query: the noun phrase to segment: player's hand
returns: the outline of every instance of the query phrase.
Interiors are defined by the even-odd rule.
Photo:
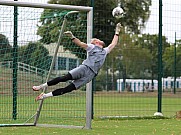
[[[119,34],[121,30],[121,26],[122,28],[121,23],[118,23],[116,26],[115,34],[119,35]]]
[[[72,33],[71,31],[68,31],[64,32],[64,34],[72,39],[76,38],[75,37]]]

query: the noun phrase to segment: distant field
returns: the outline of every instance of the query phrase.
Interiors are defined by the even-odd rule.
[[[0,133],[6,134],[11,134],[11,131],[16,131],[12,134],[17,134],[21,132],[23,134],[60,134],[60,132],[63,134],[67,133],[72,134],[98,134],[102,135],[119,134],[123,133],[127,134],[131,133],[140,135],[140,133],[147,134],[176,134],[180,134],[180,126],[179,124],[180,120],[175,119],[176,112],[181,110],[181,93],[174,94],[168,91],[162,94],[162,111],[164,115],[167,119],[152,119],[153,114],[157,111],[158,105],[158,96],[157,92],[139,92],[141,93],[123,92],[119,93],[115,91],[104,91],[100,92],[94,92],[93,109],[94,119],[92,125],[94,129],[90,131],[77,129],[67,129],[36,127],[16,127],[18,128],[8,127],[6,128],[0,127]],[[45,77],[18,71],[18,82],[17,107],[17,120],[12,120],[13,105],[12,86],[12,70],[0,68],[1,75],[0,84],[0,124],[6,124],[23,123],[28,120],[28,123],[32,123],[34,120],[33,114],[34,116],[39,105],[39,102],[35,102],[34,99],[40,92],[33,92],[31,88],[34,84],[39,84],[45,81]],[[72,125],[76,125],[81,126],[85,125],[86,109],[86,97],[84,91],[79,90],[68,94],[61,96],[48,99],[45,100],[38,123],[49,124]],[[100,118],[115,117],[126,117],[129,116],[135,116],[142,119],[102,119]],[[47,90],[50,91],[58,87],[61,87],[65,84],[61,84],[51,88]],[[175,124],[175,128],[172,127],[170,126]]]
[[[141,97],[138,95],[131,98],[122,95],[118,96],[113,95],[109,94],[109,96],[102,95],[100,101],[100,97],[95,94],[94,101],[94,117],[99,118],[103,116],[153,116],[154,112],[156,112],[157,108],[157,97]],[[52,123],[51,120],[55,123],[59,123],[61,118],[67,119],[72,116],[83,117],[79,120],[85,120],[85,93],[79,92],[78,91],[70,94],[71,95],[47,99],[45,100],[41,114],[42,117],[45,118],[45,123]],[[19,95],[17,99],[18,103],[18,117],[20,120],[25,121],[35,113],[38,106],[38,102],[34,102],[35,94],[34,92],[31,96],[23,95]],[[13,106],[12,101],[12,95],[4,95],[0,94],[0,108],[1,106],[0,122],[1,124],[5,120],[7,123],[11,119]],[[176,111],[180,111],[180,104],[177,103],[180,102],[180,98],[170,97],[168,98],[164,98],[163,101],[164,104],[162,109],[164,113],[164,115],[173,118],[175,117]],[[71,120],[75,118],[70,118]],[[174,104],[174,107],[171,105]]]
[[[91,130],[81,129],[61,128],[43,127],[0,127],[0,134],[3,135],[180,135],[181,133],[181,123],[180,125],[181,120],[173,119],[149,119],[121,120],[111,120],[107,119],[103,120],[99,119],[97,119],[92,121],[92,128]]]

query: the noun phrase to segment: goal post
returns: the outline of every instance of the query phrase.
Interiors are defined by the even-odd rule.
[[[40,101],[39,105],[32,98],[39,94],[32,91],[31,88],[33,84],[43,83],[56,76],[61,75],[81,63],[84,53],[80,48],[75,48],[75,45],[72,45],[71,41],[62,35],[65,30],[70,30],[83,40],[88,43],[92,37],[92,24],[93,12],[92,7],[52,4],[46,4],[11,1],[0,1],[1,10],[0,13],[1,24],[0,31],[0,40],[3,38],[1,42],[1,49],[3,53],[0,54],[1,57],[0,62],[0,67],[3,78],[1,82],[3,84],[0,89],[1,95],[1,104],[0,127],[11,126],[32,126],[43,125],[43,126],[83,128],[89,129],[91,128],[92,106],[92,87],[91,82],[86,85],[86,90],[82,89],[76,91],[62,96],[45,99],[48,101]],[[15,24],[11,24],[12,20],[16,21],[13,17],[14,12],[13,8],[14,6],[18,8],[17,25],[17,36],[14,36],[12,30]],[[17,64],[14,68],[11,60],[14,49],[12,51],[13,43],[16,39],[18,48],[15,53],[18,53],[13,57],[17,57]],[[55,86],[54,87],[43,91],[50,91],[68,84],[66,83]],[[10,115],[13,111],[16,112],[17,118],[13,119]],[[13,102],[17,102],[17,110],[12,110]],[[17,75],[11,80],[12,76],[13,70],[17,71]],[[14,78],[17,82],[17,86],[12,83]],[[17,91],[13,91],[13,87],[17,87]],[[43,117],[41,119],[39,124],[39,117]],[[69,19],[65,18],[70,15]],[[60,38],[56,38],[58,34]],[[8,42],[4,42],[6,38]],[[17,97],[17,101],[13,100]],[[77,110],[74,113],[73,109]],[[75,120],[76,122],[70,123]],[[46,34],[48,35],[41,35]]]

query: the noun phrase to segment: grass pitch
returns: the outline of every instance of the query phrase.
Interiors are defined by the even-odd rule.
[[[83,129],[53,128],[37,127],[1,127],[0,130],[0,134],[5,135],[56,135],[180,135],[181,133],[181,123],[180,125],[181,120],[173,119],[127,119],[121,120],[123,119],[115,120],[117,119],[112,120],[108,119],[101,120],[103,119],[97,119],[92,121],[92,128],[91,130]]]
[[[131,93],[123,92],[119,93],[115,91],[113,92],[94,92],[94,118],[92,122],[92,130],[80,129],[75,129],[55,128],[31,126],[32,127],[0,127],[0,134],[5,135],[51,135],[73,135],[115,135],[113,134],[122,135],[149,135],[153,134],[160,135],[181,135],[181,120],[174,117],[177,111],[181,110],[181,93],[177,92],[177,94],[166,92],[163,93],[162,104],[162,111],[164,115],[169,117],[166,119],[156,119],[149,117],[141,117],[144,116],[152,116],[157,111],[158,101],[157,96],[157,92]],[[23,73],[25,72],[19,74],[18,82],[17,111],[17,120],[12,120],[13,105],[12,86],[12,81],[11,77],[12,73],[7,70],[0,70],[2,74],[0,84],[0,124],[7,124],[22,123],[29,119],[32,115],[36,113],[37,107],[39,106],[39,102],[35,102],[34,99],[39,93],[36,93],[31,90],[32,84],[39,84],[45,80],[40,77],[37,81],[37,76]],[[85,92],[81,91],[76,91],[65,95],[48,99],[44,102],[43,107],[41,113],[40,119],[37,123],[52,124],[59,124],[76,125],[81,126],[85,125],[85,114],[86,110],[85,103],[86,99],[85,96]],[[117,119],[99,119],[103,116],[140,116],[139,118]],[[33,119],[29,122],[33,122]],[[55,88],[49,89],[51,90]]]

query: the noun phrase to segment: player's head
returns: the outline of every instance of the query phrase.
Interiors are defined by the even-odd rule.
[[[94,39],[91,39],[91,44],[92,44],[104,47],[105,45],[106,44],[102,41],[96,38],[92,38]]]

